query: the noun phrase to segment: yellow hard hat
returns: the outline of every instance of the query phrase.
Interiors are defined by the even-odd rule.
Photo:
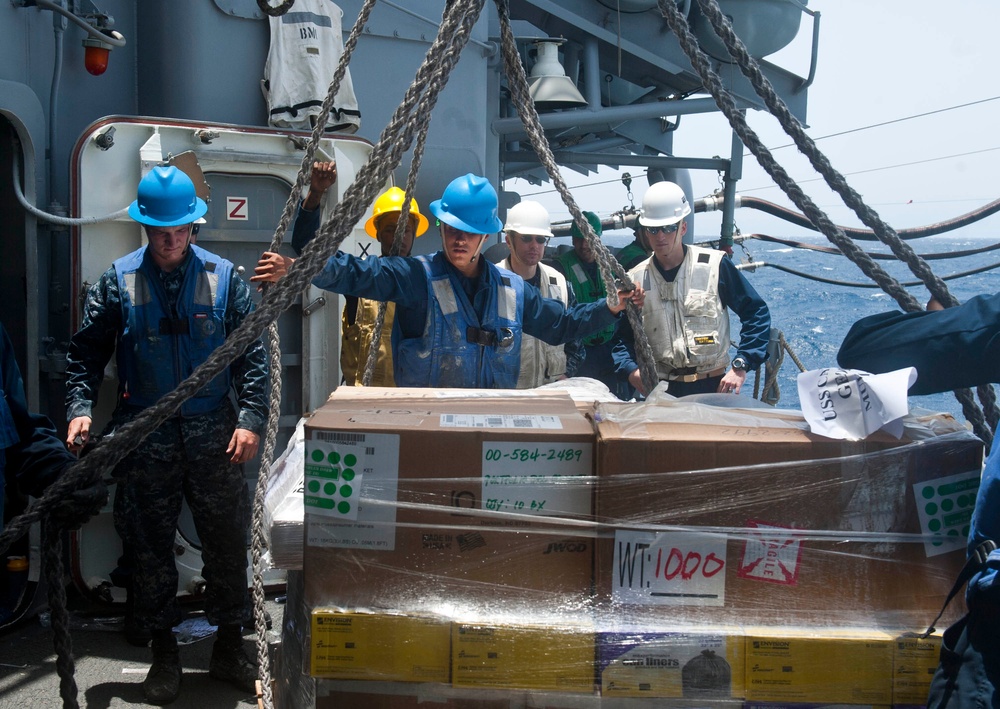
[[[372,215],[365,224],[365,232],[373,238],[377,238],[378,230],[376,224],[377,220],[386,213],[401,213],[405,192],[397,187],[392,187],[375,200]],[[411,199],[410,208],[410,217],[415,216],[417,220],[417,226],[415,232],[416,237],[420,236],[429,228],[428,220],[420,213],[418,205],[415,199]]]

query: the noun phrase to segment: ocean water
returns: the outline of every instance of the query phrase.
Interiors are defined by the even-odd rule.
[[[856,288],[817,282],[765,266],[743,273],[769,305],[773,326],[781,329],[790,348],[808,370],[836,365],[836,354],[845,335],[855,321],[866,316],[899,308],[891,297],[878,288]],[[735,246],[734,257],[738,263],[749,261],[772,263],[825,278],[858,283],[871,283],[858,267],[842,256],[821,253],[755,240],[747,240],[745,247]],[[997,240],[940,235],[908,241],[917,254],[946,254],[985,247]],[[962,303],[975,295],[1000,293],[1000,268],[946,282],[949,289]],[[964,257],[928,261],[935,274],[944,277],[1000,262],[1000,250]],[[778,406],[782,408],[799,408],[796,384],[798,367],[786,353],[778,378],[781,397]],[[910,406],[951,413],[960,421],[965,421],[959,404],[951,393],[926,396],[910,396]],[[918,280],[903,263],[893,260],[877,260],[880,267],[904,284]],[[929,295],[923,284],[906,288],[922,304],[926,304]],[[817,245],[830,245],[820,234],[790,239]],[[878,242],[859,242],[866,252],[888,252],[888,248]],[[608,245],[620,246],[629,242],[631,238],[609,234]],[[739,334],[739,321],[734,317],[732,329],[734,340]]]

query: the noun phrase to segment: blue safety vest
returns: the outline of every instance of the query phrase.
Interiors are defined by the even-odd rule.
[[[478,318],[456,277],[447,266],[443,254],[416,257],[426,271],[428,286],[427,319],[422,337],[401,339],[394,343],[394,376],[398,386],[421,387],[488,388],[515,388],[519,374],[524,302],[524,286],[521,277],[483,261],[483,278],[496,285],[490,292],[481,322]]]
[[[114,266],[121,296],[123,328],[117,346],[120,403],[142,408],[149,407],[172,390],[225,341],[225,317],[233,264],[192,244],[193,256],[188,264],[173,313],[169,308],[165,291],[156,267],[146,256],[146,246],[115,261]],[[231,378],[227,368],[181,406],[181,416],[197,416],[217,410],[228,396]]]

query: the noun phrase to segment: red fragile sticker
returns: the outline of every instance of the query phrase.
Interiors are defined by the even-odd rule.
[[[746,526],[759,531],[751,534],[745,543],[743,553],[737,571],[737,576],[744,579],[790,585],[797,585],[801,546],[801,538],[784,531],[792,528],[764,523],[751,519]]]

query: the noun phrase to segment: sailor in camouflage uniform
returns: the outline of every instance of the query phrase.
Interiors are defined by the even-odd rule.
[[[115,525],[119,535],[130,543],[134,566],[133,591],[135,624],[152,632],[153,664],[142,686],[149,702],[166,705],[179,695],[181,671],[177,644],[171,629],[180,618],[176,602],[178,576],[174,556],[175,531],[183,499],[188,502],[202,546],[208,620],[220,627],[210,663],[210,675],[253,693],[257,669],[243,652],[241,624],[247,602],[246,539],[249,517],[249,500],[242,464],[255,456],[268,410],[266,347],[258,340],[223,372],[182,405],[179,414],[166,421],[116,467]],[[68,442],[73,449],[86,443],[105,366],[117,348],[118,400],[109,430],[122,426],[173,389],[214,351],[254,308],[250,290],[231,263],[191,243],[193,223],[208,211],[189,178],[175,167],[156,167],[142,179],[129,215],[145,227],[149,244],[115,261],[88,293],[81,328],[72,338],[68,358]],[[229,390],[235,390],[240,412],[233,411]]]

